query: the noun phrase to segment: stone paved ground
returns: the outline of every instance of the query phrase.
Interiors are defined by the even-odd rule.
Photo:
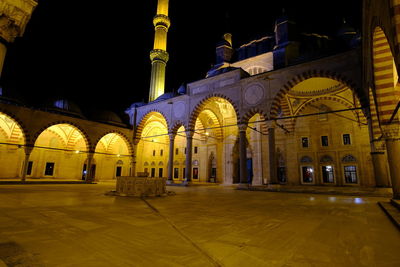
[[[382,198],[372,198],[286,193],[241,191],[221,186],[169,187],[176,195],[160,198],[151,198],[144,200],[103,195],[107,191],[114,189],[114,184],[106,183],[94,185],[0,185],[0,265],[19,266],[215,266],[400,266],[400,233],[385,216],[376,203]]]

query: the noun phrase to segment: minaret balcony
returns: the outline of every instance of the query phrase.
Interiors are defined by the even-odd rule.
[[[153,25],[156,27],[162,26],[166,28],[167,30],[170,27],[171,23],[169,17],[165,15],[159,14],[157,14],[153,19]]]
[[[169,55],[168,52],[160,49],[155,49],[150,52],[150,58],[152,62],[157,60],[162,61],[166,63],[167,63],[169,59]]]

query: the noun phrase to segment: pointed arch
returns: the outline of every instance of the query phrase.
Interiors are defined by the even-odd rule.
[[[217,93],[213,93],[205,97],[201,100],[199,102],[191,111],[188,125],[188,129],[194,129],[197,117],[204,109],[208,103],[209,103],[214,99],[223,99],[227,101],[233,108],[235,112],[236,118],[238,119],[240,118],[239,114],[239,109],[235,103],[234,101],[233,101],[228,97],[222,94]]]
[[[298,75],[293,78],[284,84],[275,97],[273,101],[271,106],[270,113],[271,118],[277,118],[280,110],[280,104],[282,100],[289,91],[298,84],[306,80],[313,78],[328,78],[339,82],[345,85],[352,90],[362,104],[364,99],[360,93],[361,91],[357,86],[355,82],[335,72],[328,70],[310,70]]]

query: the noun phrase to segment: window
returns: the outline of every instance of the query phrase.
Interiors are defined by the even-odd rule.
[[[185,156],[187,153],[187,148],[185,146],[184,151]]]
[[[279,183],[286,183],[286,172],[285,167],[279,167],[277,168],[278,174],[278,179]]]
[[[163,156],[163,149],[161,149],[160,152],[160,156]]]
[[[356,166],[352,165],[348,165],[350,166],[344,166],[344,173],[345,181],[346,183],[355,184],[357,183],[357,177]]]
[[[159,176],[157,177],[163,177],[163,168],[159,168]]]
[[[326,147],[326,146],[330,145],[328,143],[328,136],[321,136],[321,145]]]
[[[334,183],[334,175],[333,166],[331,165],[325,165],[327,166],[322,166],[322,177],[323,183]]]
[[[116,171],[116,177],[120,177],[122,173],[122,166],[117,166]]]
[[[194,154],[197,154],[198,152],[198,147],[196,145],[194,148]]]
[[[175,150],[175,155],[178,155],[179,153],[179,149],[177,147]]]
[[[199,178],[198,175],[198,168],[193,168],[193,179],[198,179]]]
[[[153,156],[157,155],[156,154],[156,150],[153,150]]]
[[[179,168],[174,168],[174,178],[179,178]]]
[[[186,177],[186,168],[183,168],[183,173],[182,178],[185,179]]]
[[[28,163],[26,175],[31,175],[32,173],[33,161],[29,161]]]
[[[155,168],[151,168],[151,176],[152,178],[155,177],[155,173],[156,169]]]
[[[343,144],[346,145],[351,145],[351,143],[350,134],[343,134]]]
[[[309,141],[308,137],[302,137],[301,139],[302,147],[304,148],[308,148],[309,146]]]
[[[54,167],[55,163],[46,162],[48,163],[46,163],[45,172],[45,176],[53,176],[54,172]]]
[[[312,183],[313,181],[313,177],[314,173],[313,168],[312,166],[303,166],[301,167],[302,173],[302,177],[303,183]]]

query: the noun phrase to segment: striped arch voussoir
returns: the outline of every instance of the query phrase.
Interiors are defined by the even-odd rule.
[[[96,146],[97,146],[102,138],[109,134],[116,134],[120,136],[126,143],[128,147],[129,154],[133,154],[133,145],[130,139],[123,133],[117,130],[109,130],[111,131],[107,131],[102,134],[101,133],[101,137],[97,138],[94,143],[94,147],[90,149],[92,150],[90,151],[95,151]]]
[[[207,103],[210,99],[211,98],[220,98],[224,99],[230,103],[233,107],[235,111],[237,119],[238,117],[239,119],[239,109],[235,103],[228,97],[222,94],[216,93],[212,93],[214,94],[210,94],[204,98],[196,105],[191,113],[188,125],[188,129],[185,130],[194,130],[195,126],[196,120],[198,116],[204,108]]]
[[[56,121],[48,124],[39,129],[33,136],[32,139],[32,143],[35,143],[40,134],[50,127],[53,126],[61,124],[67,124],[72,126],[75,128],[83,135],[86,146],[89,151],[92,146],[92,144],[90,139],[88,135],[81,127],[74,123],[70,121],[67,121],[64,120],[60,121]]]
[[[262,110],[258,108],[252,108],[242,117],[240,121],[244,124],[248,124],[249,120],[255,115],[260,113],[261,119],[267,119],[268,117],[266,113]]]
[[[169,132],[175,134],[176,134],[179,128],[183,126],[185,129],[186,131],[187,126],[181,121],[176,121],[171,128]]]
[[[140,121],[136,129],[136,135],[135,133],[136,138],[135,143],[140,139],[142,132],[148,120],[152,113],[158,113],[162,116],[165,121],[167,125],[166,126],[168,130],[169,128],[170,123],[168,120],[166,115],[161,111],[157,109],[151,109],[138,121]]]
[[[16,122],[21,129],[23,136],[25,145],[31,143],[31,137],[30,133],[22,121],[18,118],[12,114],[12,113],[2,109],[1,107],[0,109],[0,113],[2,113],[11,118]]]
[[[359,94],[358,96],[356,88],[357,87],[355,83],[343,77],[339,74],[333,71],[327,70],[310,70],[308,71],[296,76],[284,84],[281,89],[276,96],[272,104],[270,113],[272,118],[276,118],[278,116],[279,106],[282,98],[295,86],[299,83],[311,78],[329,78],[335,80],[344,84],[350,88],[357,96],[360,100]]]

